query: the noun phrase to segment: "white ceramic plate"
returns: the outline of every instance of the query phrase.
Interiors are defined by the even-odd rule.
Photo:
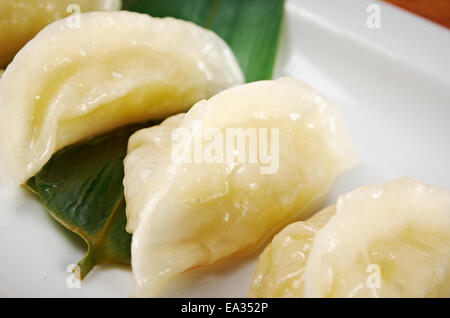
[[[285,19],[275,77],[287,75],[306,81],[341,104],[342,113],[360,157],[360,164],[337,181],[328,200],[333,203],[338,195],[365,184],[381,183],[393,178],[410,176],[425,182],[450,188],[450,31],[393,7],[376,1],[356,0],[287,0]],[[125,297],[133,294],[134,284],[130,269],[116,266],[100,266],[93,270],[81,284],[81,288],[67,288],[73,280],[66,268],[81,258],[85,248],[81,240],[64,229],[49,217],[38,201],[22,189],[17,190],[0,187],[0,296],[26,297]],[[164,296],[181,297],[245,297],[256,263],[257,254],[226,262],[207,270],[197,270],[176,281],[165,291]],[[381,28],[368,28],[366,22],[370,14],[366,10],[370,4],[380,5]]]

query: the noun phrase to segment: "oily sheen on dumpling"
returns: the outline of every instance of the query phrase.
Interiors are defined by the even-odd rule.
[[[13,58],[16,53],[43,28],[52,22],[65,17],[73,13],[77,13],[91,11],[103,11],[120,10],[121,4],[121,0],[0,0],[0,67],[5,67]]]
[[[316,234],[328,221],[336,212],[335,206],[331,206],[315,214],[315,215],[307,220],[294,223],[289,225],[276,235],[270,244],[265,248],[263,253],[260,255],[258,264],[253,277],[250,291],[247,296],[251,298],[288,298],[303,297],[304,283],[304,269]]]
[[[288,226],[277,235],[261,256],[253,280],[248,297],[450,297],[450,191],[418,182],[409,178],[404,178],[381,185],[362,187],[340,197],[335,206],[331,206],[305,222],[298,222]]]
[[[355,156],[348,137],[344,130],[335,105],[328,101],[309,86],[291,78],[284,78],[274,81],[261,81],[230,89],[218,94],[210,99],[198,103],[186,114],[169,119],[161,125],[139,131],[130,138],[128,154],[125,161],[125,177],[124,182],[127,205],[128,231],[133,232],[132,253],[133,272],[139,287],[138,295],[155,296],[170,278],[191,268],[210,264],[237,253],[248,252],[260,245],[270,235],[295,217],[307,215],[324,197],[337,174],[355,164]],[[226,138],[231,129],[241,129],[250,135],[254,131],[267,130],[268,151],[278,163],[272,171],[263,170],[271,165],[260,156],[256,162],[250,160],[250,151],[255,150],[249,142],[241,150],[247,150],[247,160],[199,160],[195,158],[195,149],[201,144],[205,151],[221,137]],[[239,155],[239,148],[229,148],[222,151]],[[259,134],[258,141],[263,140],[263,134]],[[273,129],[279,133],[269,134]],[[220,152],[220,146],[214,152]],[[185,155],[179,157],[173,153]]]
[[[8,184],[19,185],[38,172],[55,151],[78,141],[130,123],[162,118],[188,109],[199,100],[209,97],[222,90],[243,83],[242,73],[233,54],[225,42],[212,32],[188,22],[171,18],[153,18],[147,15],[123,11],[84,13],[80,15],[80,28],[74,28],[66,18],[50,24],[23,48],[6,70],[0,81],[0,157],[2,161],[0,175]]]

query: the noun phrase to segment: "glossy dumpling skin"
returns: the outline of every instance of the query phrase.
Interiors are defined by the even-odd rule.
[[[179,126],[186,115],[184,112],[170,117],[157,126],[147,129],[142,130],[131,137],[128,146],[128,155],[125,162],[125,168],[126,174],[124,178],[125,194],[127,201],[127,221],[126,230],[131,233],[135,231],[139,223],[141,213],[149,201],[155,201],[158,193],[163,194],[165,191],[164,184],[167,184],[167,176],[171,174],[172,165],[170,165],[172,147],[170,148],[172,132]]]
[[[364,186],[340,197],[337,204],[319,213],[308,221],[295,223],[282,230],[261,255],[248,296],[253,297],[450,297],[450,191],[418,182],[407,177],[376,186]]]
[[[0,81],[0,153],[2,160],[0,175],[7,184],[19,185],[38,172],[55,151],[81,140],[127,124],[166,117],[189,109],[193,104],[222,90],[243,83],[243,75],[233,54],[225,42],[212,32],[188,22],[171,18],[153,18],[147,15],[123,11],[84,13],[80,16],[80,28],[74,28],[63,19],[49,25],[24,47],[8,67]]]
[[[75,12],[70,5],[79,5],[81,12],[94,11],[103,11],[120,10],[121,4],[121,0],[2,0],[0,3],[0,67],[5,67],[13,58],[16,53],[43,28],[52,22],[65,17]]]
[[[129,152],[125,161],[125,177],[124,181],[128,221],[127,230],[133,232],[132,253],[133,272],[139,287],[138,295],[155,296],[163,285],[172,277],[193,267],[207,265],[237,253],[249,252],[258,246],[277,229],[297,216],[307,215],[321,200],[338,174],[355,163],[355,156],[338,114],[336,107],[307,85],[289,77],[273,81],[256,82],[227,90],[206,101],[199,102],[185,115],[179,115],[163,125],[139,131],[129,140]],[[279,169],[269,174],[262,174],[263,162],[188,163],[174,159],[170,148],[179,145],[170,141],[181,128],[191,132],[180,153],[188,153],[202,131],[212,128],[224,134],[227,128],[279,128]],[[274,146],[274,139],[269,137],[270,147]],[[205,139],[203,143],[206,148],[209,141]]]
[[[259,259],[258,264],[253,277],[250,290],[247,297],[254,298],[293,298],[304,297],[304,273],[307,260],[314,241],[315,235],[328,221],[336,212],[335,206],[331,206],[315,214],[315,215],[307,220],[294,223],[289,225],[276,235],[272,241],[264,250]]]

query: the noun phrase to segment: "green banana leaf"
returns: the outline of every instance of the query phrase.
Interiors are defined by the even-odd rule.
[[[32,192],[36,193],[51,215],[64,226],[82,237],[88,245],[88,252],[79,263],[79,274],[82,279],[95,265],[105,263],[113,263],[130,264],[130,253],[131,235],[125,231],[126,220],[125,203],[122,184],[124,175],[123,161],[126,155],[127,144],[129,136],[137,130],[153,124],[142,125],[142,124],[119,129],[106,135],[67,147],[53,155],[51,159],[38,174],[29,180],[26,185]]]
[[[147,125],[136,125],[120,129],[102,136],[67,147],[55,154],[39,173],[28,181],[26,185],[28,189],[38,195],[43,204],[54,218],[68,229],[81,236],[88,245],[88,252],[79,263],[79,276],[84,278],[95,265],[106,263],[130,264],[130,253],[131,235],[125,231],[126,219],[122,180],[124,175],[123,160],[125,156],[129,136],[138,129],[152,125],[148,122]],[[216,32],[228,43],[237,57],[246,77],[247,82],[271,78],[276,54],[284,4],[282,0],[124,0],[124,10],[136,11],[160,17],[169,16],[191,21]]]

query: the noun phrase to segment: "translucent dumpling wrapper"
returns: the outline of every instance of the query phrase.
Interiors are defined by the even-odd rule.
[[[0,0],[0,67],[5,67],[13,58],[16,53],[43,28],[50,23],[73,14],[90,11],[103,11],[120,10],[121,6],[121,0]]]
[[[338,198],[337,204],[324,210],[305,222],[298,222],[288,226],[276,236],[260,257],[248,297],[450,297],[450,191],[418,182],[409,178],[404,178],[376,186],[364,186]]]
[[[125,162],[125,196],[127,204],[127,231],[133,232],[132,251],[132,268],[139,287],[137,295],[154,297],[172,276],[194,267],[208,265],[237,253],[250,252],[259,246],[271,235],[296,217],[306,217],[322,199],[339,173],[355,164],[356,158],[335,106],[309,86],[291,78],[285,78],[274,81],[261,81],[230,89],[197,104],[187,113],[170,118],[161,125],[139,131],[130,138],[128,153]]]
[[[79,28],[74,26],[68,18],[52,23],[44,29],[19,52],[0,79],[0,175],[7,184],[19,185],[37,173],[56,151],[83,139],[97,135],[127,124],[162,118],[187,110],[198,101],[230,87],[243,83],[243,75],[232,52],[225,42],[214,33],[189,22],[170,18],[153,18],[147,15],[123,11],[85,13],[81,14]]]
[[[247,296],[251,298],[295,298],[304,296],[304,273],[306,262],[316,234],[328,221],[336,212],[335,206],[331,206],[316,214],[312,217],[305,221],[297,222],[289,225],[276,235],[270,244],[266,247],[261,255],[252,280],[250,291]]]

